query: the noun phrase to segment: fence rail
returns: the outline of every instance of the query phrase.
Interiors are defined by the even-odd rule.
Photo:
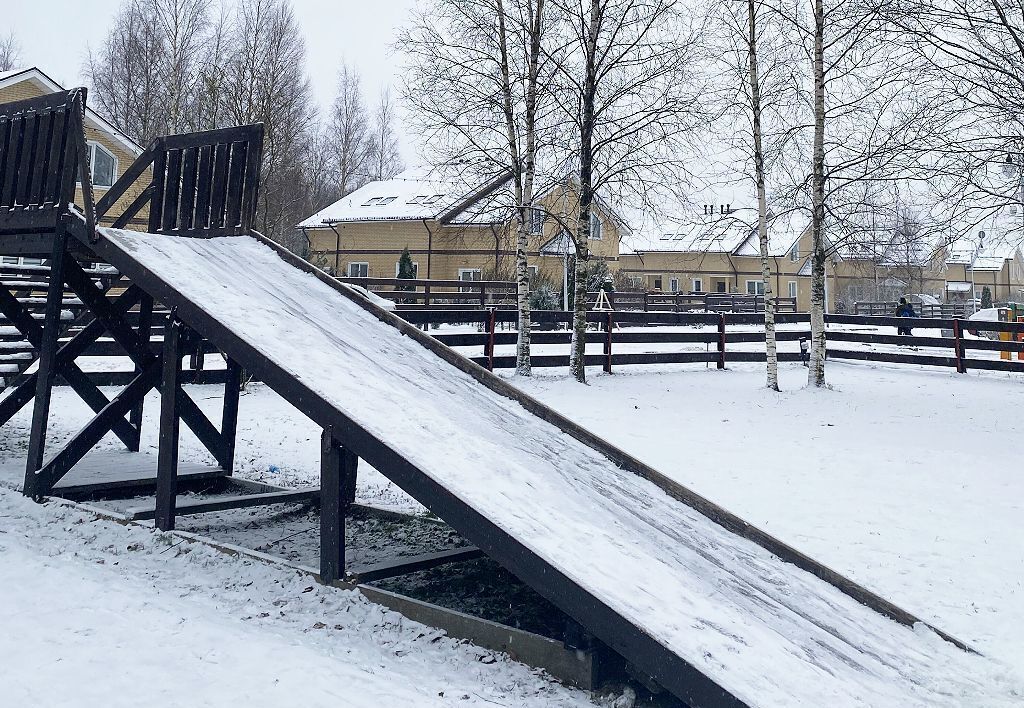
[[[983,322],[956,318],[909,318],[833,314],[826,317],[829,358],[954,368],[961,374],[973,369],[1024,373],[1024,323]],[[764,351],[736,349],[733,345],[764,343],[764,329],[728,330],[732,327],[763,325],[763,316],[751,313],[616,312],[588,312],[587,344],[601,344],[602,352],[585,355],[586,366],[601,366],[606,373],[621,365],[685,363],[708,363],[724,369],[729,362],[758,362],[767,359]],[[483,355],[469,355],[470,359],[490,370],[515,367],[516,356],[495,354],[495,347],[516,344],[517,332],[498,329],[498,325],[512,325],[516,319],[515,311],[476,310],[408,311],[397,313],[412,324],[428,327],[445,324],[477,324],[479,332],[439,332],[433,336],[450,347],[483,347]],[[810,340],[809,315],[802,313],[779,313],[777,320],[780,325],[808,324],[808,330],[783,329],[776,332],[779,342]],[[706,351],[616,352],[617,344],[705,344]],[[570,345],[572,333],[567,329],[531,332],[531,342],[536,345]],[[568,326],[574,313],[561,311],[540,311],[533,313],[534,321],[541,327]],[[834,328],[853,325],[940,331],[940,335],[902,335]],[[563,354],[533,354],[530,362],[537,367],[566,367],[569,363],[568,350]],[[1010,339],[999,341],[968,336],[968,332],[1004,333]],[[703,327],[699,330],[672,332],[644,330],[651,326]],[[804,356],[801,351],[781,351],[779,361],[800,361]],[[856,344],[898,347],[897,351],[849,348]],[[1002,352],[1004,359],[979,358],[971,352]]]
[[[614,310],[638,310],[648,312],[683,312],[700,311],[750,313],[765,312],[765,296],[716,293],[659,293],[618,291],[608,293],[609,303]],[[777,312],[796,312],[796,298],[774,298]],[[597,301],[598,292],[588,293],[588,303],[592,305]]]
[[[916,312],[922,317],[930,318],[934,317],[945,318],[964,318],[968,316],[966,303],[942,303],[938,304],[916,303],[912,305]],[[868,315],[883,316],[895,314],[898,306],[897,302],[864,301],[866,302],[854,302],[854,315]]]

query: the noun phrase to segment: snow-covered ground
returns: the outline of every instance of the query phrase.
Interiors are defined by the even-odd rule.
[[[441,632],[409,621],[349,591],[326,588],[293,571],[228,556],[201,545],[177,542],[174,537],[100,520],[55,502],[39,507],[9,489],[0,487],[0,668],[3,706],[133,707],[141,705],[202,707],[357,706],[593,706],[587,694],[559,686],[505,657],[448,639]]]
[[[1019,435],[1024,421],[1024,376],[959,374],[915,368],[829,363],[830,391],[805,390],[806,368],[782,365],[782,394],[763,389],[763,366],[743,365],[722,372],[695,367],[673,373],[651,371],[591,375],[589,387],[543,372],[520,387],[661,471],[981,650],[1024,669],[1024,543],[1020,542],[1024,512],[1024,442]]]
[[[668,474],[1024,674],[1024,655],[1017,637],[1024,628],[1024,546],[1018,539],[1024,512],[1024,483],[1014,438],[1024,402],[1024,378],[833,363],[828,366],[833,391],[803,391],[804,368],[783,366],[783,394],[762,391],[760,366],[738,366],[722,372],[695,366],[591,376],[591,386],[580,387],[556,370],[521,384],[526,390]],[[86,705],[102,694],[109,705],[129,705],[151,695],[172,706],[179,676],[192,676],[187,705],[220,705],[229,690],[241,691],[253,705],[320,704],[346,697],[355,705],[582,705],[588,697],[553,686],[513,663],[482,664],[482,651],[460,646],[351,595],[318,587],[303,594],[299,575],[221,556],[187,544],[170,551],[165,537],[86,518],[61,508],[33,506],[5,489],[0,494],[0,662],[16,678],[11,705]],[[243,476],[288,485],[317,483],[319,430],[265,387],[258,384],[242,397],[238,457]],[[358,493],[360,501],[413,511],[420,507],[381,476],[364,468]],[[67,388],[55,393],[54,444],[87,419],[87,410]],[[27,410],[0,431],[0,456],[22,454],[28,424]],[[195,386],[188,390],[213,417],[219,409],[220,386]],[[150,397],[143,447],[156,451],[156,397]],[[183,460],[207,461],[194,438],[183,430]],[[84,689],[66,679],[68,675],[105,677]],[[339,611],[357,617],[334,630]]]

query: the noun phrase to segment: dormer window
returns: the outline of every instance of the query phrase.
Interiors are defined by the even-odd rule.
[[[429,205],[433,204],[444,197],[444,194],[434,194],[422,200],[420,203],[425,205]]]
[[[117,166],[117,159],[114,154],[98,143],[89,142],[90,176],[94,187],[108,188],[113,185],[116,178]]]

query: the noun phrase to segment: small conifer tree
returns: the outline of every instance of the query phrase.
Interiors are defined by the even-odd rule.
[[[408,247],[405,247],[402,252],[398,264],[398,270],[397,279],[415,279],[416,276],[415,269]],[[400,285],[396,286],[396,290],[403,291],[411,291],[416,288],[411,285]]]
[[[987,286],[985,286],[982,291],[981,298],[981,309],[987,309],[993,306],[991,289]]]

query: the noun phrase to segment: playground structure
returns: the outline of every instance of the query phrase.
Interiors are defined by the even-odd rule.
[[[0,106],[0,252],[49,258],[50,273],[41,324],[6,286],[0,290],[3,313],[31,346],[39,364],[0,400],[0,424],[34,401],[23,492],[37,500],[61,492],[61,483],[88,468],[90,451],[110,432],[131,452],[138,452],[144,395],[160,390],[160,445],[156,470],[110,470],[101,492],[112,494],[143,485],[155,487],[154,524],[170,531],[179,515],[316,497],[320,506],[320,580],[349,586],[360,581],[346,563],[345,519],[351,510],[359,461],[369,463],[474,544],[463,556],[483,552],[579,623],[569,650],[597,642],[632,665],[635,671],[692,706],[822,705],[839,694],[890,705],[945,705],[952,690],[969,697],[984,687],[972,677],[968,648],[947,634],[916,631],[921,620],[694,493],[563,417],[252,230],[263,145],[260,125],[157,138],[98,203],[92,198],[82,121],[84,89]],[[231,476],[242,369],[255,375],[322,429],[321,488],[314,493],[278,489],[179,507],[176,491],[191,478]],[[212,423],[182,387],[182,358],[204,346],[227,357],[221,424]],[[111,399],[84,375],[75,360],[103,334],[108,334],[135,366],[135,378]],[[51,390],[61,376],[96,413],[92,420],[54,452],[46,447]],[[212,470],[177,464],[180,423],[185,422],[218,463]],[[96,225],[132,183],[147,182],[139,197],[107,229]],[[84,266],[96,262],[108,263],[131,283],[116,296]],[[168,311],[159,352],[151,348],[152,312],[161,306]],[[65,285],[83,305],[69,338]],[[148,233],[119,228],[148,207]],[[73,206],[76,178],[81,184],[83,208]],[[395,574],[424,564],[392,563]]]

